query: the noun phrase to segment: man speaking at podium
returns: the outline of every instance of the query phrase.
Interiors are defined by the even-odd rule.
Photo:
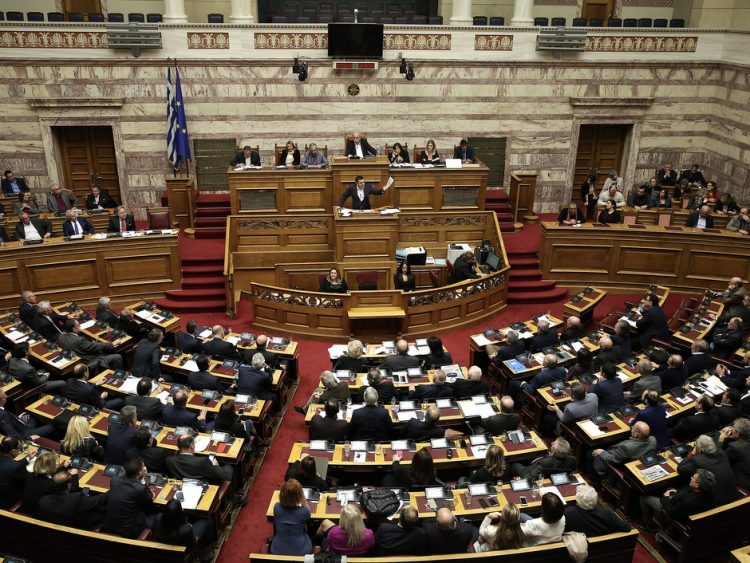
[[[352,204],[351,208],[355,210],[371,210],[370,195],[380,195],[384,194],[392,183],[391,179],[384,188],[380,190],[373,188],[371,184],[366,183],[362,175],[357,175],[355,179],[355,184],[350,185],[341,197],[339,207],[343,208],[346,201],[350,196],[352,199]]]

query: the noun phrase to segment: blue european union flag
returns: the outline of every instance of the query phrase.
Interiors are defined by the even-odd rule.
[[[175,113],[174,140],[175,159],[173,163],[174,168],[178,169],[182,159],[191,160],[191,156],[189,144],[189,137],[187,128],[185,108],[183,100],[179,70],[176,69],[176,76],[174,97]]]

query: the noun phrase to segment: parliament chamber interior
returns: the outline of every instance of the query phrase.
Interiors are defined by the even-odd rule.
[[[750,101],[750,0],[329,0],[4,0],[0,5],[0,468],[0,562],[379,562],[750,562]]]

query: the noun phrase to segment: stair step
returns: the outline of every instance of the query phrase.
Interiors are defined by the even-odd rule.
[[[566,288],[555,288],[551,290],[543,292],[531,292],[507,293],[507,302],[516,304],[535,303],[549,303],[566,299],[568,294]]]
[[[227,216],[231,214],[231,207],[202,207],[197,209],[196,210],[196,217],[214,217]]]
[[[534,280],[530,281],[520,280],[511,280],[508,284],[508,295],[512,292],[542,292],[550,290],[556,287],[556,282],[553,280]]]
[[[539,262],[538,258],[534,257],[519,257],[512,255],[508,256],[509,262],[512,268],[539,268]]]
[[[501,232],[504,232],[511,233],[515,231],[515,228],[513,223],[499,223],[499,225]]]
[[[195,276],[197,277],[183,277],[181,285],[184,289],[207,289],[224,288],[225,284],[225,280],[223,276],[219,277],[211,277],[207,276],[203,277]]]
[[[502,213],[495,211],[496,215],[499,222],[503,222],[513,224],[513,215],[509,213]]]
[[[182,267],[190,266],[221,265],[223,266],[224,260],[223,256],[218,256],[214,257],[200,257],[182,258],[181,261]]]
[[[166,297],[175,301],[194,300],[215,300],[225,298],[225,290],[222,286],[217,288],[199,289],[190,289],[170,290],[166,292]]]
[[[196,239],[224,239],[226,235],[226,229],[206,228],[196,228],[194,235]]]
[[[182,266],[182,270],[183,276],[188,275],[196,275],[200,276],[207,275],[223,276],[224,269],[223,264],[210,264],[208,265]]]
[[[192,313],[214,311],[226,311],[226,299],[218,300],[202,300],[189,302],[177,301],[167,298],[163,299],[158,299],[154,301],[157,307],[166,309],[176,313]]]
[[[507,204],[499,203],[501,204],[495,204],[491,203],[485,205],[485,209],[488,210],[494,211],[497,213],[506,213],[511,214],[512,210],[511,206]]]
[[[536,281],[541,280],[542,276],[541,271],[536,268],[511,268],[509,275],[510,280],[515,281]]]
[[[198,207],[214,207],[221,206],[228,207],[230,203],[230,198],[229,194],[223,194],[203,192],[198,195],[195,201]]]
[[[218,218],[208,218],[200,217],[195,220],[195,228],[226,228],[226,218],[222,217]]]
[[[485,193],[485,201],[497,202],[498,201],[509,201],[509,197],[507,192],[502,189],[488,189]]]

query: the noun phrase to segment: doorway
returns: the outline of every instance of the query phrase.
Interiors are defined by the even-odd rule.
[[[63,5],[63,10],[65,14],[74,13],[82,14],[88,21],[88,16],[91,14],[98,14],[102,13],[101,4],[100,0],[64,0]]]
[[[53,133],[56,137],[60,152],[63,186],[71,190],[79,201],[88,195],[92,184],[98,185],[102,189],[106,189],[115,201],[122,202],[121,197],[116,155],[112,130],[111,126],[63,126],[53,128]]]
[[[579,199],[577,189],[587,178],[590,173],[595,172],[597,176],[596,184],[597,194],[603,185],[609,171],[615,169],[622,175],[623,156],[632,125],[581,125],[574,172],[574,198]]]
[[[582,11],[581,17],[587,19],[601,19],[606,23],[609,18],[613,16],[615,5],[615,0],[583,0]]]

